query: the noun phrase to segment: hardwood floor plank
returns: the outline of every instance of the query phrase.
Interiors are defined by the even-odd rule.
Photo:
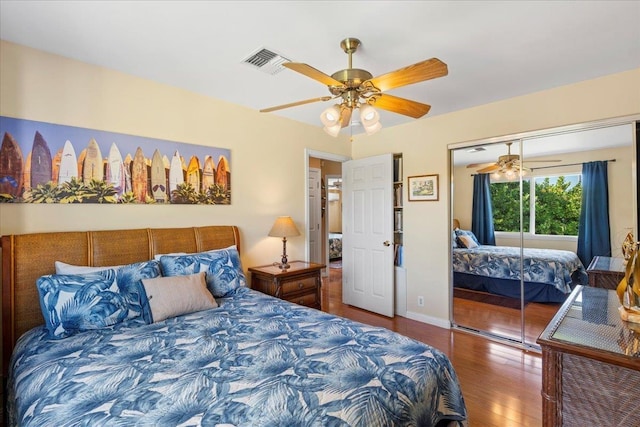
[[[323,279],[322,300],[322,310],[360,322],[389,329],[437,348],[450,358],[460,382],[469,417],[469,427],[525,427],[542,426],[542,409],[541,386],[542,361],[540,354],[522,350],[469,333],[445,329],[401,317],[388,318],[350,306],[342,303],[342,279],[341,270],[331,268],[329,276]],[[505,317],[506,327],[513,327],[509,318]],[[553,310],[545,306],[546,311]]]

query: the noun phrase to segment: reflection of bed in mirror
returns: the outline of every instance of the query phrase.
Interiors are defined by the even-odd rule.
[[[337,259],[342,259],[342,233],[329,233],[329,256],[330,260]]]
[[[479,245],[472,248],[457,247],[453,248],[453,279],[454,287],[475,290],[520,299],[521,259],[520,247],[492,246]],[[576,254],[570,251],[545,249],[524,248],[522,254],[523,264],[522,271],[524,279],[524,298],[526,302],[563,302],[577,283],[586,285],[588,281],[586,271]]]

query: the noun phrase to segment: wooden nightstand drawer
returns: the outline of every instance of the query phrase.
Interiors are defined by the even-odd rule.
[[[321,309],[321,271],[326,265],[312,263],[301,261],[291,261],[289,269],[282,269],[276,264],[248,268],[251,275],[251,285],[252,289],[298,304],[314,308]]]
[[[284,299],[288,299],[288,295],[295,294],[311,290],[315,291],[318,285],[316,277],[304,277],[291,280],[282,281],[282,290],[281,297]]]
[[[282,298],[286,300],[297,304],[306,306],[311,307],[319,307],[320,303],[318,300],[318,296],[316,292],[315,292],[304,295],[300,295],[292,297]]]

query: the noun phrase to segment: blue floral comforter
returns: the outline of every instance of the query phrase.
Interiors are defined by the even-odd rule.
[[[457,272],[502,279],[521,280],[521,272],[520,263],[521,255],[519,247],[490,246],[482,245],[472,249],[460,248],[453,248],[453,271]],[[586,276],[586,272],[580,260],[576,254],[570,251],[543,249],[525,248],[523,254],[523,265],[524,281],[542,283],[551,285],[563,293],[571,293],[572,275],[576,273]]]
[[[466,426],[466,410],[456,375],[447,357],[436,349],[384,329],[369,326],[276,299],[242,287],[232,297],[217,299],[221,307],[142,326],[121,324],[111,328],[85,332],[57,341],[48,340],[45,327],[33,329],[20,338],[13,355],[9,383],[9,406],[10,424],[26,426],[132,426],[215,426],[219,424],[241,426],[433,426],[441,420],[451,420],[451,426]]]

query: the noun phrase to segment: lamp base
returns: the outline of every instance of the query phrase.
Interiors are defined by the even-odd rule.
[[[288,263],[288,258],[286,252],[286,241],[287,241],[286,237],[283,237],[283,252],[280,265],[279,266],[280,269],[285,270],[289,268],[290,266]]]
[[[286,263],[280,263],[282,264],[278,264],[278,267],[283,270],[289,269],[290,268],[290,264]]]

